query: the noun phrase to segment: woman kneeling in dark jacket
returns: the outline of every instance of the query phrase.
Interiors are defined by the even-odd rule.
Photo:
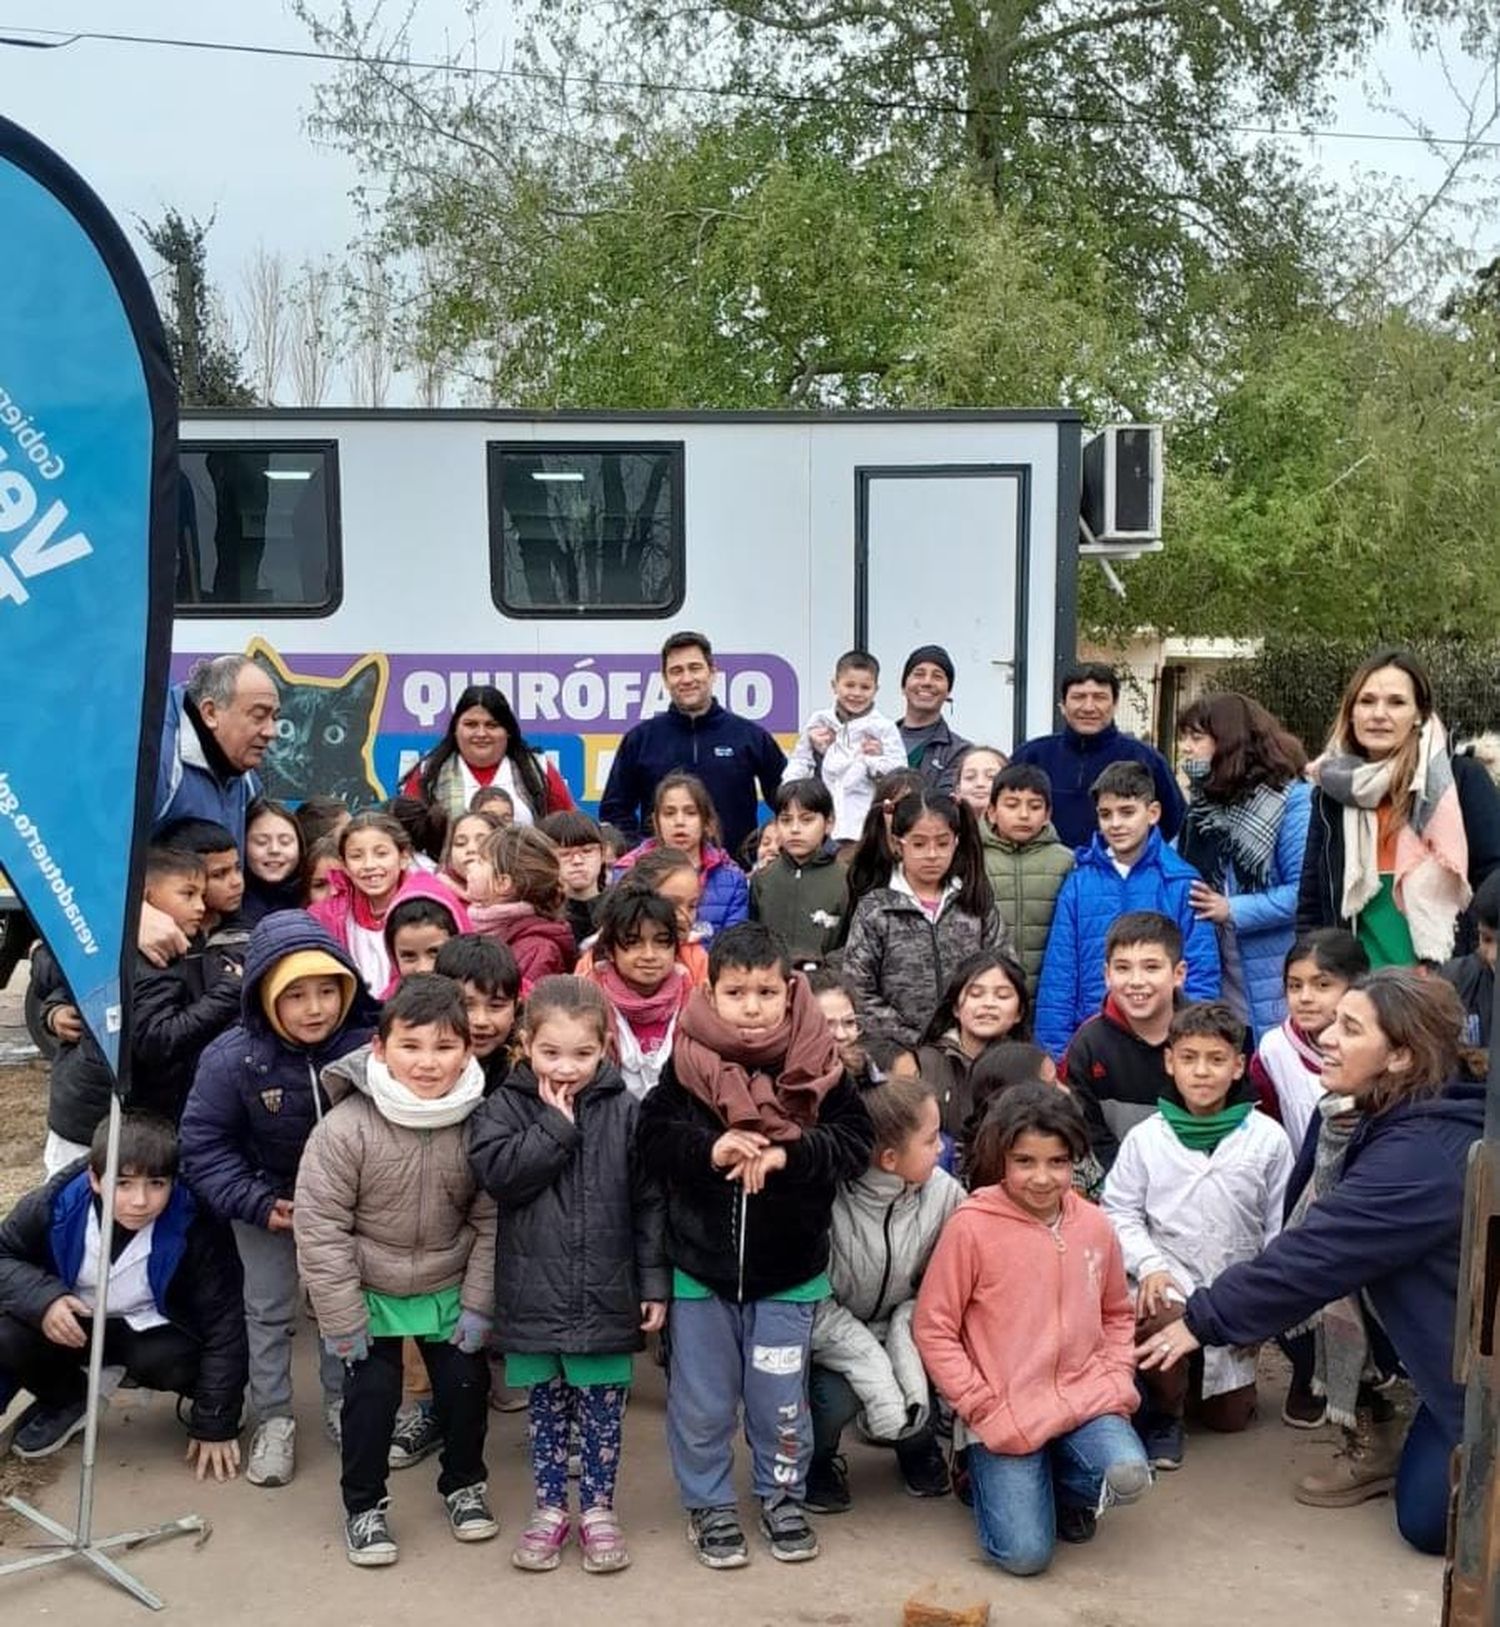
[[[1445,1546],[1449,1460],[1463,1433],[1464,1391],[1452,1376],[1466,1168],[1470,1145],[1483,1132],[1484,1088],[1455,1080],[1465,1015],[1448,984],[1403,968],[1383,968],[1355,985],[1340,999],[1334,1023],[1323,1033],[1325,1116],[1354,1108],[1361,1116],[1330,1190],[1318,1196],[1297,1226],[1280,1234],[1257,1259],[1232,1266],[1188,1300],[1183,1320],[1152,1336],[1138,1352],[1143,1369],[1165,1368],[1204,1344],[1249,1346],[1303,1323],[1352,1295],[1365,1297],[1416,1388],[1420,1404],[1402,1447],[1384,1433],[1394,1427],[1364,1420],[1346,1436],[1351,1502],[1394,1490],[1398,1528],[1422,1552],[1442,1553]]]

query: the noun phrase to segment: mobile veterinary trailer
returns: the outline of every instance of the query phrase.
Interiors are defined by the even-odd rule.
[[[1082,430],[1076,414],[1058,411],[825,414],[611,414],[300,409],[184,413],[174,675],[203,655],[248,649],[274,673],[283,694],[279,736],[263,771],[271,792],[290,798],[333,791],[359,806],[391,793],[418,754],[433,743],[465,685],[493,681],[511,700],[528,739],[552,755],[579,798],[597,800],[621,733],[667,705],[659,674],[659,644],[675,628],[699,628],[713,640],[724,703],[790,741],[809,708],[826,700],[834,659],[849,646],[869,647],[884,664],[880,705],[899,716],[899,666],[916,644],[942,642],[958,668],[951,717],[960,733],[1005,748],[1052,725],[1055,668],[1073,652]]]

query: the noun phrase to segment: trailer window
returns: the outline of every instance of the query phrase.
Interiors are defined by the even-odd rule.
[[[184,443],[180,449],[180,494],[176,557],[176,603],[179,614],[221,615],[234,612],[271,610],[280,615],[320,616],[333,612],[340,597],[337,455],[335,442],[255,442]]]
[[[492,594],[499,610],[512,617],[668,617],[681,607],[684,596],[683,443],[532,443],[492,443],[489,448],[490,517]]]

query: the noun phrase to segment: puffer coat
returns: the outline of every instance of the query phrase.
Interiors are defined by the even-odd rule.
[[[945,896],[935,919],[928,915],[898,869],[887,887],[872,890],[857,902],[843,958],[843,974],[857,993],[860,1012],[869,1030],[882,1037],[913,1048],[918,1044],[958,963],[980,949],[1010,949],[1007,927],[993,906],[982,920],[959,907],[954,895]]]
[[[670,1298],[670,1276],[664,1253],[665,1200],[657,1183],[646,1175],[635,1152],[637,1104],[616,1067],[605,1063],[596,1078],[574,1098],[574,1121],[542,1101],[533,1071],[519,1065],[472,1118],[469,1163],[475,1177],[499,1208],[499,1242],[490,1256],[496,1306],[494,1345],[507,1353],[618,1354],[642,1349],[641,1303]]]
[[[833,1296],[819,1303],[812,1332],[813,1363],[843,1375],[862,1403],[861,1427],[873,1440],[894,1440],[921,1430],[929,1420],[929,1382],[912,1334],[912,1319],[920,1280],[944,1224],[966,1196],[960,1184],[940,1168],[921,1186],[912,1186],[894,1175],[873,1168],[840,1188],[833,1211],[829,1273]]]
[[[208,1046],[201,1057],[182,1117],[180,1136],[183,1174],[200,1201],[217,1217],[264,1227],[277,1198],[291,1198],[302,1149],[327,1105],[319,1084],[319,1070],[369,1041],[378,1012],[347,951],[304,911],[281,911],[265,917],[253,930],[246,950],[240,1021]],[[280,959],[306,949],[323,951],[344,966],[356,985],[355,999],[343,1022],[311,1052],[282,1038],[267,1019],[260,998],[260,983]]]
[[[322,1334],[339,1336],[363,1331],[368,1321],[363,1289],[397,1298],[434,1293],[458,1285],[462,1308],[489,1319],[493,1311],[494,1203],[475,1181],[467,1158],[468,1121],[420,1131],[390,1122],[367,1093],[367,1052],[359,1051],[323,1069],[322,1084],[335,1104],[310,1135],[298,1173],[295,1192],[295,1236],[298,1266]]]
[[[1029,842],[1021,846],[1000,835],[985,818],[979,821],[985,868],[995,896],[995,902],[1015,941],[1019,960],[1035,993],[1059,891],[1075,862],[1072,850],[1062,843],[1053,825],[1049,823]]]

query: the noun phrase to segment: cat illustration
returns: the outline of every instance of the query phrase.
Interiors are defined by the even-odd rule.
[[[375,772],[372,755],[388,677],[387,659],[378,653],[364,656],[337,679],[293,674],[271,646],[257,637],[245,651],[274,680],[279,698],[278,730],[259,771],[268,797],[295,803],[314,795],[334,795],[354,811],[385,801],[386,792]]]

